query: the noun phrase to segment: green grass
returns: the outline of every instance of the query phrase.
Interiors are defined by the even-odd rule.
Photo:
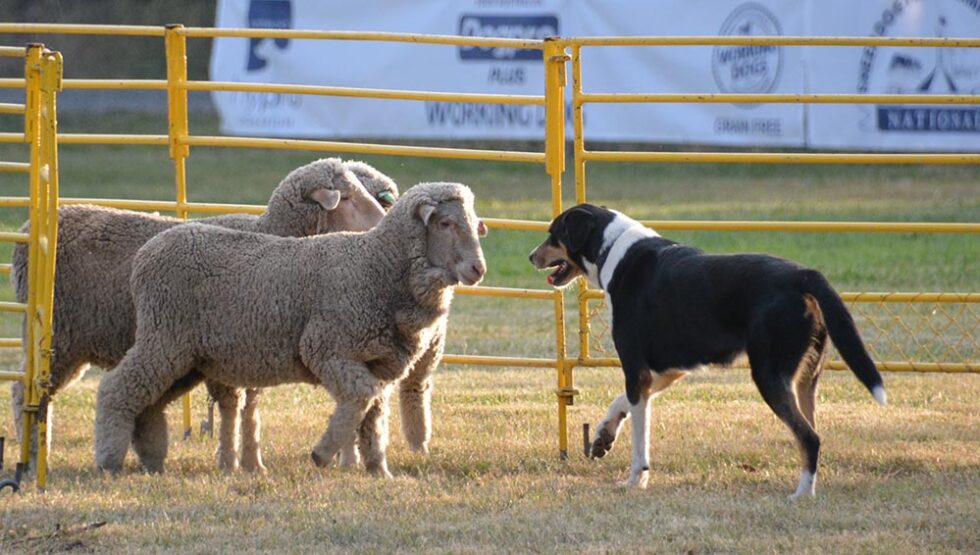
[[[214,469],[212,440],[172,441],[167,475],[102,478],[94,473],[91,446],[97,376],[90,376],[58,398],[53,472],[48,494],[0,495],[0,551],[47,551],[78,547],[116,552],[136,550],[229,551],[534,551],[773,552],[976,552],[979,547],[980,433],[975,414],[980,382],[976,376],[886,375],[892,406],[879,410],[850,375],[836,372],[825,378],[818,415],[825,448],[817,500],[790,507],[782,500],[796,482],[796,452],[788,432],[770,415],[744,371],[711,371],[685,379],[657,402],[654,411],[652,484],[647,492],[622,491],[612,485],[628,467],[628,439],[597,465],[574,454],[568,463],[557,461],[553,371],[448,367],[440,370],[435,398],[436,422],[432,456],[425,460],[408,453],[396,430],[388,456],[396,479],[385,484],[345,470],[316,471],[307,457],[333,406],[324,391],[298,385],[271,390],[263,402],[268,477],[223,476]],[[648,219],[751,219],[976,222],[980,213],[980,167],[930,167],[593,164],[589,170],[590,199]],[[980,291],[980,246],[973,235],[914,234],[676,232],[667,235],[713,252],[759,251],[789,257],[821,270],[844,291]],[[549,181],[540,167],[522,164],[364,156],[406,188],[419,181],[458,180],[473,187],[480,216],[547,220],[550,215]],[[458,297],[454,302],[449,352],[543,357],[554,355],[553,306],[547,302]],[[61,147],[61,182],[64,196],[173,199],[172,165],[164,147]],[[317,157],[310,153],[194,148],[188,163],[190,198],[196,201],[264,203],[275,184],[290,170]],[[860,306],[859,327],[883,358],[899,356],[903,347],[927,357],[916,340],[933,349],[935,356],[977,361],[976,316],[959,305],[901,312],[911,323],[912,337],[878,306]],[[492,230],[485,240],[489,285],[545,288],[544,276],[531,269],[525,258],[543,234]],[[581,421],[595,422],[623,385],[617,370],[578,370],[581,393],[570,413],[573,447]],[[122,114],[96,118],[63,115],[62,131],[166,133],[164,120]],[[0,391],[0,435],[12,436],[6,388]],[[23,177],[0,173],[4,195],[25,190]],[[0,228],[11,231],[21,223],[24,213],[5,208]],[[23,148],[0,144],[0,160],[25,160]],[[10,314],[0,321],[0,336],[16,336],[19,324]],[[194,133],[215,133],[215,121],[191,119]],[[105,528],[73,534],[70,527],[105,520]],[[962,329],[930,329],[948,314]],[[565,205],[572,203],[573,176],[565,176]],[[17,353],[7,352],[0,368],[15,368]],[[204,414],[203,395],[196,395],[195,418]],[[575,325],[575,310],[568,304],[569,326]]]

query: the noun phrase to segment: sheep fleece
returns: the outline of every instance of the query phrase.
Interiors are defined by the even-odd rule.
[[[138,251],[130,280],[138,314],[137,341],[117,370],[103,380],[99,393],[96,452],[100,465],[115,470],[121,463],[132,427],[131,419],[156,400],[179,378],[196,367],[208,378],[239,387],[261,387],[297,382],[322,383],[337,400],[379,398],[387,384],[398,381],[432,344],[449,309],[454,282],[443,269],[431,267],[426,257],[426,227],[416,215],[420,204],[457,200],[472,209],[472,194],[459,184],[424,184],[410,190],[375,229],[362,234],[343,233],[299,239],[244,233],[193,223],[160,234]]]

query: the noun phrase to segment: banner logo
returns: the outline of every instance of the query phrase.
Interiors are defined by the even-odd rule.
[[[861,93],[882,92],[890,94],[980,94],[980,53],[966,48],[897,48],[881,49],[868,47],[863,49],[857,90]],[[875,107],[873,117],[865,110],[866,118],[862,123],[864,128],[872,127],[880,132],[939,132],[980,133],[980,107],[971,107],[879,105]],[[889,28],[907,13],[905,9],[910,1],[894,2],[873,27],[872,36],[886,36]],[[935,37],[945,38],[948,23],[946,15],[941,12],[936,18]],[[879,62],[886,65],[876,70],[875,65]],[[980,10],[976,10],[974,15],[980,14]]]
[[[248,12],[248,28],[288,29],[292,28],[292,8],[290,0],[251,0]],[[249,38],[248,56],[246,70],[250,72],[262,69],[268,64],[267,52],[262,52],[269,48],[269,42],[273,43],[275,48],[282,50],[288,46],[289,39],[279,38],[275,39],[257,38]]]
[[[744,46],[717,46],[713,49],[712,68],[715,81],[721,91],[727,93],[768,93],[775,89],[779,81],[783,60],[783,47],[767,45],[746,45]],[[778,19],[767,9],[758,3],[747,3],[739,6],[730,14],[721,27],[719,34],[726,36],[777,36],[782,34]],[[748,104],[740,107],[754,107],[758,104]]]
[[[559,24],[557,16],[549,14],[528,16],[516,15],[487,15],[461,14],[459,21],[458,35],[473,37],[486,37],[541,40],[547,37],[559,35]],[[459,60],[468,61],[542,61],[543,55],[542,50],[492,47],[459,46]]]

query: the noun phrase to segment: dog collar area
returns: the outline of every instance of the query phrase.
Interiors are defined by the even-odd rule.
[[[606,262],[610,253],[617,242],[630,228],[629,227],[625,227],[609,242],[601,247],[597,258],[595,262],[596,268],[596,279],[600,288],[604,289],[607,284],[603,284],[601,277],[602,269]]]

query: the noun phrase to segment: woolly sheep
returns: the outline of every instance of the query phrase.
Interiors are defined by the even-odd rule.
[[[98,392],[96,424],[96,464],[101,470],[120,471],[138,418],[162,411],[161,400],[177,380],[194,380],[197,375],[232,386],[262,387],[286,383],[320,383],[338,403],[326,431],[311,452],[317,466],[326,466],[343,447],[359,442],[367,472],[387,477],[387,394],[429,347],[449,308],[455,283],[474,284],[481,280],[486,268],[478,237],[487,230],[474,213],[472,192],[462,184],[426,182],[407,191],[377,227],[363,234],[342,233],[298,239],[239,232],[192,223],[164,232],[147,243],[136,255],[130,280],[138,321],[136,341],[115,371],[104,377]],[[161,472],[167,445],[154,435],[155,444],[134,440],[134,448],[145,468]]]
[[[266,469],[262,461],[260,440],[261,422],[258,407],[261,390],[256,388],[242,390],[209,380],[206,384],[210,396],[217,402],[221,423],[219,431],[218,456],[218,467],[231,472],[239,467],[251,472],[265,473]],[[389,209],[398,197],[398,187],[392,179],[367,163],[359,161],[345,161],[344,166],[352,172],[384,209]],[[342,462],[346,465],[356,464],[358,460],[356,446],[345,446],[345,455]],[[164,405],[179,396],[180,391],[175,390],[163,401]],[[424,436],[432,434],[426,430],[420,433]],[[434,371],[434,367],[425,371],[427,375]],[[415,403],[419,410],[423,410],[421,403]]]
[[[129,276],[133,258],[139,247],[156,234],[183,223],[175,218],[87,205],[60,207],[54,307],[50,391],[53,396],[82,376],[89,363],[108,368],[117,365],[134,341],[136,318],[129,287]],[[210,224],[283,236],[304,236],[328,231],[369,229],[383,217],[384,210],[338,158],[327,158],[297,168],[287,175],[271,195],[266,212],[260,216],[234,214],[198,220]],[[27,295],[27,248],[18,244],[12,255],[12,276],[18,301],[25,302]],[[22,383],[13,382],[12,399],[16,429],[21,433]],[[392,184],[381,181],[375,184],[386,189]],[[362,173],[366,165],[358,164]],[[29,229],[26,223],[20,231]]]

